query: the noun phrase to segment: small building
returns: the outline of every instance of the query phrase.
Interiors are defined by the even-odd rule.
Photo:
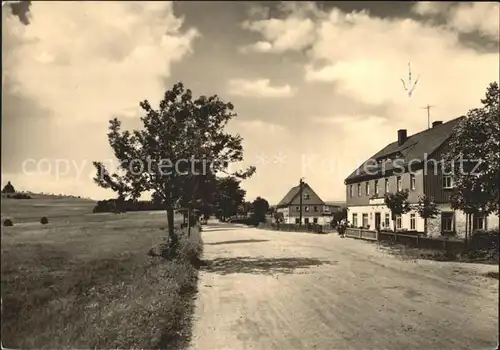
[[[294,187],[293,186],[276,207],[276,211],[283,213],[284,223],[291,224],[300,224],[300,214],[302,209],[302,224],[313,224],[326,225],[330,224],[332,218],[331,207],[326,204],[314,191],[309,184],[303,182],[302,189],[302,205],[301,207],[300,184]]]

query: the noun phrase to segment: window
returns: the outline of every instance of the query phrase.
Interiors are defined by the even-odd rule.
[[[310,194],[306,193],[303,195],[303,199],[306,200],[310,200]]]
[[[304,221],[305,224],[309,224],[309,218],[305,218]]]
[[[309,212],[309,206],[305,206],[304,208],[305,212]]]
[[[453,232],[454,230],[454,213],[452,212],[441,212],[441,226],[442,232]]]
[[[385,226],[386,228],[390,228],[390,214],[386,213],[385,216]]]
[[[416,214],[412,213],[410,216],[410,229],[412,230],[416,230]]]
[[[385,191],[386,193],[390,192],[389,180],[387,177],[385,180]]]
[[[398,215],[396,218],[396,227],[397,229],[401,229],[402,227],[402,219],[401,215]]]
[[[368,214],[362,214],[362,225],[364,228],[368,227],[369,223],[368,220]]]
[[[379,193],[379,185],[378,180],[375,180],[374,189],[375,195],[378,195]]]
[[[365,185],[365,189],[366,195],[369,195],[370,193],[370,189],[369,182],[366,182]]]
[[[318,207],[316,206],[314,206],[313,210],[314,208],[314,212],[318,212]]]
[[[411,190],[415,190],[416,182],[415,176],[414,174],[410,174],[410,188]]]
[[[473,230],[485,230],[487,229],[486,224],[486,216],[481,214],[475,214],[473,218]]]
[[[349,197],[351,197],[352,199],[353,195],[353,185],[349,185]]]
[[[318,223],[318,218],[313,218],[313,223],[316,224]]]
[[[361,185],[359,182],[357,185],[357,190],[358,196],[361,196]]]
[[[297,212],[300,211],[300,206],[296,206],[296,210]]]
[[[449,189],[453,188],[453,178],[450,176],[443,176],[443,188],[445,189]]]
[[[397,191],[401,191],[402,189],[402,180],[401,176],[397,176]]]
[[[329,206],[324,206],[324,210],[325,212],[329,212]]]
[[[358,224],[357,215],[358,214],[354,213],[352,215],[352,223],[353,227],[358,227]]]
[[[300,218],[296,218],[295,220],[295,224],[300,224]]]

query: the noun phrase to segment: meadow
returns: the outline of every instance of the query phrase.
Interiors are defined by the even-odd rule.
[[[91,214],[95,202],[86,199],[40,196],[29,200],[1,199],[2,220],[9,217],[15,224],[11,227],[2,227],[1,264],[1,287],[3,305],[1,329],[3,347],[32,349],[107,348],[184,348],[189,340],[193,299],[197,284],[197,271],[184,256],[174,260],[149,256],[148,251],[164,242],[166,234],[166,214],[159,212],[138,212],[119,214]],[[196,229],[188,239],[184,233],[181,240],[184,249],[202,249],[201,233]],[[50,222],[46,225],[40,224],[41,216],[46,216]]]

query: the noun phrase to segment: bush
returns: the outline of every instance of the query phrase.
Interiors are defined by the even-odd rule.
[[[8,198],[15,199],[32,199],[32,197],[26,194],[21,193],[17,193],[13,195],[8,195]]]
[[[3,223],[3,225],[7,227],[12,226],[14,226],[13,222],[11,222],[13,221],[9,219],[5,219]]]
[[[48,218],[46,217],[42,217],[40,221],[40,223],[44,225],[47,224],[48,224]]]

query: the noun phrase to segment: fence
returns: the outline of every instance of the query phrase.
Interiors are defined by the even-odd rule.
[[[281,223],[279,224],[274,223],[265,226],[271,229],[280,231],[295,232],[304,232],[320,234],[329,232],[328,226],[324,226],[315,224],[300,225],[296,224],[289,224]],[[264,226],[259,225],[259,227],[264,228]]]
[[[422,234],[410,234],[386,231],[382,231],[378,233],[379,241],[391,242],[404,245],[410,247],[435,250],[456,251],[460,251],[466,249],[465,241],[461,239],[450,238],[445,236],[441,237],[427,237]]]
[[[347,237],[361,239],[377,241],[379,239],[376,231],[372,231],[364,229],[352,228],[346,228],[345,235]]]

